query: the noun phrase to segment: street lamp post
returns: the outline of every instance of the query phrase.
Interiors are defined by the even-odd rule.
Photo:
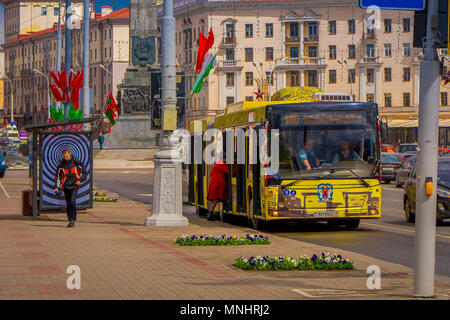
[[[13,87],[11,79],[5,75],[4,74],[4,79],[7,79],[9,81],[10,85],[10,94],[11,94],[10,98],[11,108],[10,123],[12,123],[14,121],[13,110],[14,106],[13,105]]]
[[[33,72],[37,73],[45,77],[47,81],[47,103],[48,115],[48,119],[50,119],[50,101],[49,84],[49,77],[40,71],[36,70],[38,69],[33,69]]]
[[[180,141],[171,133],[176,130],[177,116],[176,104],[177,100],[176,91],[176,56],[175,27],[175,19],[173,15],[173,0],[164,0],[164,13],[161,19],[161,48],[162,52],[161,67],[161,91],[162,113],[162,128],[161,137],[159,143],[160,150],[155,154],[153,180],[154,190],[152,204],[152,215],[146,219],[145,225],[150,226],[186,226],[189,224],[187,218],[182,215],[182,171],[181,166],[182,160],[177,150]]]

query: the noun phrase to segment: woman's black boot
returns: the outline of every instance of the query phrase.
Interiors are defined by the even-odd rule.
[[[207,220],[212,221],[214,220],[214,216],[212,211],[209,210],[207,216]]]

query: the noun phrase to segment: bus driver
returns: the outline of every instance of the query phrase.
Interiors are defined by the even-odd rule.
[[[313,148],[314,142],[310,139],[306,139],[305,143],[304,148],[298,152],[298,155],[300,159],[303,166],[303,169],[310,170],[314,168],[316,168],[320,166],[320,162],[318,157],[315,154]]]
[[[349,160],[361,160],[358,154],[354,151],[350,151],[349,146],[350,148],[350,142],[344,140],[340,142],[340,147],[341,147],[339,152],[335,154],[334,159],[333,157],[332,163],[334,164],[340,161]]]

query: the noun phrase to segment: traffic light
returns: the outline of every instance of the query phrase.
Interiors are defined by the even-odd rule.
[[[449,41],[448,40],[449,30],[448,32],[449,24],[448,14],[449,10],[449,0],[438,0],[438,35],[439,43],[435,46],[438,48],[448,48]],[[424,11],[416,11],[414,17],[414,30],[413,47],[423,48],[423,40],[426,36],[427,20],[427,5]]]

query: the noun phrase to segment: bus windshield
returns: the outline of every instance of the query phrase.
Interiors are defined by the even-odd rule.
[[[377,142],[376,120],[371,120],[366,111],[328,111],[312,113],[287,113],[280,116],[279,130],[280,134],[280,155],[279,174],[282,179],[308,179],[339,178],[353,178],[357,176],[364,178],[376,176],[376,165],[378,161],[377,151],[378,146]]]

